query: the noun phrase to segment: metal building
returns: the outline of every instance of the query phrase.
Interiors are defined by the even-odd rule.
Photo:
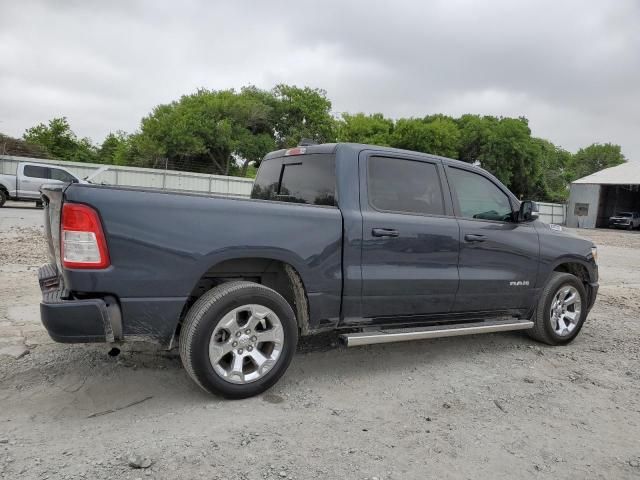
[[[567,212],[567,226],[571,227],[588,228],[607,227],[608,219],[617,212],[624,211],[640,211],[640,162],[627,162],[618,166],[605,169],[572,182],[570,189],[570,194]]]

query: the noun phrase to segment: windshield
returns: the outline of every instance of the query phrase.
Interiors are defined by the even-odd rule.
[[[632,217],[632,213],[630,212],[621,212],[617,214],[617,216],[624,217]]]

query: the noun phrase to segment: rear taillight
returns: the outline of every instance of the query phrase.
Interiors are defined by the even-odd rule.
[[[85,205],[70,203],[65,203],[62,210],[61,233],[61,254],[63,266],[67,268],[84,269],[104,269],[110,265],[110,261],[105,238],[99,217],[95,210]]]

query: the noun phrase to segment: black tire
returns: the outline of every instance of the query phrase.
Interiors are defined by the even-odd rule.
[[[44,205],[42,200],[36,200],[36,208],[43,208],[43,204]]]
[[[6,192],[4,190],[0,189],[0,209],[4,205],[8,198],[8,196]]]
[[[277,292],[261,284],[243,281],[234,281],[220,285],[203,294],[189,310],[181,328],[179,346],[182,362],[189,376],[205,391],[231,399],[245,398],[257,395],[272,387],[286,371],[295,353],[298,337],[298,328],[293,310],[287,301]],[[249,304],[255,304],[267,307],[277,315],[283,328],[284,340],[281,352],[272,368],[257,380],[242,384],[231,383],[216,373],[209,358],[209,343],[216,326],[227,313],[236,308]]]
[[[584,286],[580,279],[571,274],[558,272],[553,272],[542,292],[535,312],[532,319],[534,323],[534,327],[527,331],[530,337],[538,341],[551,345],[564,345],[573,341],[580,331],[586,318],[588,301],[587,294]],[[558,291],[565,286],[574,286],[580,296],[581,306],[581,311],[574,330],[566,336],[560,336],[553,329],[551,317],[551,304]]]

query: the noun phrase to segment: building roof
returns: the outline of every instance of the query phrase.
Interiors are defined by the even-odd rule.
[[[640,185],[640,162],[629,161],[617,166],[608,168],[607,168],[587,176],[574,181],[572,184],[595,184],[630,185]]]

